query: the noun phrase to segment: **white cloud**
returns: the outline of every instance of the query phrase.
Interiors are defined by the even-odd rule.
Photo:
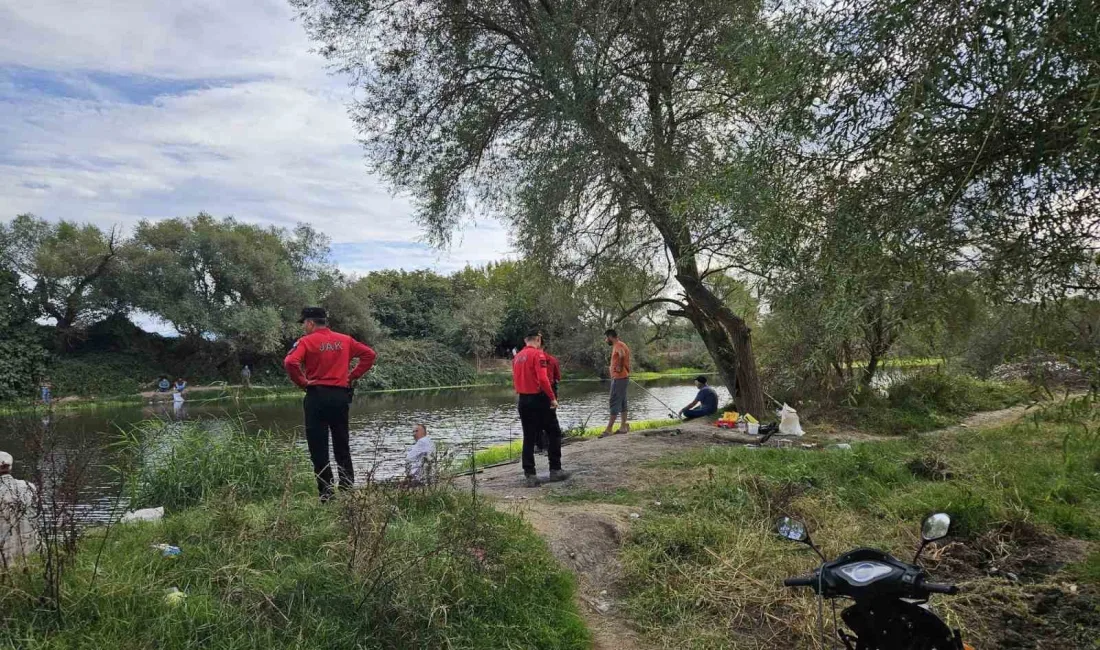
[[[260,74],[290,77],[318,75],[321,68],[316,58],[309,53],[309,44],[288,3],[282,0],[140,0],[36,0],[32,2],[10,2],[0,6],[0,24],[6,27],[0,42],[0,63],[63,70],[97,70],[180,78],[194,78]]]
[[[310,45],[284,2],[62,2],[51,0],[1,6],[0,66],[17,66],[22,79],[4,81],[0,69],[0,194],[7,219],[21,212],[128,227],[140,219],[190,215],[202,211],[286,227],[305,220],[349,248],[337,258],[352,272],[387,266],[448,269],[502,258],[509,249],[503,227],[489,220],[459,237],[449,254],[391,243],[417,241],[421,236],[407,199],[392,196],[379,180],[368,174],[345,105],[351,94],[341,81],[324,75],[323,60],[307,51]]]

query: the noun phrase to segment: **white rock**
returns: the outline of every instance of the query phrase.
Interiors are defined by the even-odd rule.
[[[163,518],[164,514],[164,507],[157,507],[155,508],[149,508],[128,512],[122,515],[119,523],[142,522],[146,522],[157,521]]]

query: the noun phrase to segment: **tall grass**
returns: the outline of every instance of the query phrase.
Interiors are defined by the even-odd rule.
[[[0,599],[0,647],[43,649],[82,648],[268,650],[275,648],[548,648],[577,649],[589,647],[588,634],[575,608],[573,578],[558,566],[542,541],[523,520],[497,511],[474,496],[446,487],[403,488],[376,484],[363,485],[325,505],[319,504],[307,471],[303,473],[287,439],[230,430],[214,434],[192,427],[145,432],[148,440],[159,440],[154,464],[142,472],[140,496],[179,508],[160,521],[90,531],[65,577],[66,613],[60,620],[39,608],[33,574],[11,575]],[[168,559],[151,546],[166,543],[182,548],[180,556]],[[185,593],[175,605],[164,597],[171,588]]]
[[[587,499],[644,504],[621,555],[628,614],[660,644],[678,647],[815,647],[816,613],[812,599],[781,587],[783,577],[805,573],[816,564],[803,548],[780,540],[773,532],[774,519],[783,514],[804,518],[828,556],[862,545],[896,552],[903,560],[915,547],[920,519],[932,511],[946,511],[953,517],[953,538],[930,553],[928,563],[936,580],[961,582],[972,596],[937,599],[937,607],[981,647],[999,647],[1001,616],[1037,616],[1030,611],[1032,594],[1067,581],[1083,581],[1099,588],[1096,553],[1058,574],[1062,557],[1058,539],[1100,540],[1100,409],[1090,400],[1079,400],[1039,413],[1016,425],[936,437],[857,444],[850,450],[821,450],[721,447],[693,451],[657,461],[645,469],[651,487],[633,494],[585,495]],[[1068,648],[1100,636],[1098,620],[1072,613],[1057,629],[1037,626],[1036,639],[1051,634]],[[1081,601],[1082,612],[1097,604],[1095,597]],[[998,594],[993,602],[982,595]]]
[[[1034,392],[1034,388],[1023,382],[1007,383],[981,380],[965,375],[956,374],[937,369],[932,371],[917,372],[890,385],[885,395],[864,390],[859,392],[850,403],[826,410],[828,416],[835,416],[862,429],[882,433],[902,435],[937,429],[954,424],[970,413],[995,410],[1027,402]]]
[[[230,491],[243,500],[259,500],[277,498],[288,482],[304,488],[310,486],[311,472],[305,453],[296,447],[293,439],[270,431],[249,432],[236,423],[171,422],[149,421],[138,426],[125,437],[126,450],[133,458],[134,472],[127,478],[132,507],[138,508],[162,506],[171,511],[193,507],[213,495]]]

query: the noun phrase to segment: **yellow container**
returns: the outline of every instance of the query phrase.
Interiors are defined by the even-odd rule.
[[[739,413],[735,411],[728,411],[723,413],[722,417],[722,421],[731,422],[736,422],[739,417]]]

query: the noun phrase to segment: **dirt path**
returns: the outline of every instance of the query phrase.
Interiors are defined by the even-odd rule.
[[[648,474],[636,471],[640,465],[669,454],[716,445],[753,443],[754,438],[720,430],[705,422],[692,422],[669,428],[582,441],[563,447],[563,467],[574,473],[568,481],[531,488],[524,487],[518,462],[489,467],[478,475],[479,490],[492,498],[499,509],[525,518],[546,541],[557,559],[577,575],[579,608],[592,634],[596,650],[643,650],[649,648],[627,622],[621,610],[616,584],[619,573],[619,551],[635,514],[644,514],[645,506],[624,506],[588,501],[569,501],[567,495],[590,490],[606,493],[643,487]],[[841,442],[872,441],[889,437],[867,435],[857,431],[831,430],[815,432],[811,424],[803,423],[809,432],[802,438],[773,438],[768,445],[822,445]],[[932,435],[1011,423],[1023,417],[1027,409],[1023,406],[972,415],[958,425],[925,434]],[[535,458],[541,476],[547,472],[545,456]]]
[[[639,479],[636,466],[668,454],[716,443],[709,433],[685,432],[681,429],[663,429],[582,441],[563,448],[563,466],[574,473],[570,480],[533,489],[522,486],[522,473],[517,463],[487,468],[479,477],[479,489],[494,498],[498,508],[525,518],[547,542],[555,557],[577,575],[579,607],[593,636],[596,650],[632,650],[648,648],[626,623],[621,613],[614,585],[619,573],[618,555],[623,539],[629,530],[631,517],[639,508],[600,503],[563,501],[553,498],[566,493],[587,490],[611,492],[618,488],[631,489]],[[542,476],[547,472],[545,456],[537,456],[536,463]]]

